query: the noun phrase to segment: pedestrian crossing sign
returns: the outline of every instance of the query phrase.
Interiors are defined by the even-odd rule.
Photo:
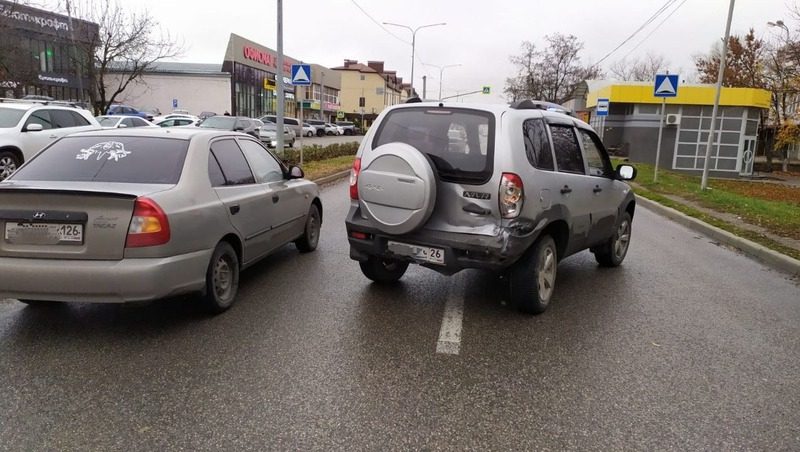
[[[678,74],[659,74],[655,76],[654,97],[676,97],[678,88]]]
[[[311,69],[309,64],[293,64],[291,67],[291,84],[295,86],[307,86],[311,85]]]

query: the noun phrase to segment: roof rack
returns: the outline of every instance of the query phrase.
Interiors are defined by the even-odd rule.
[[[573,115],[572,111],[558,104],[546,101],[526,99],[510,103],[510,107],[514,109],[518,109],[522,110],[533,109],[552,111],[572,116]]]
[[[75,108],[86,108],[79,102],[57,100],[26,99],[8,98],[4,98],[0,97],[0,103],[11,103],[34,104],[48,105],[63,106],[67,106]]]

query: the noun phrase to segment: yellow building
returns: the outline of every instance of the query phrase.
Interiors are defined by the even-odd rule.
[[[382,61],[368,61],[366,65],[347,59],[343,66],[332,68],[341,75],[341,85],[340,98],[341,110],[348,120],[361,122],[362,117],[366,125],[371,123],[384,108],[404,102],[407,98],[410,85],[403,82],[401,77],[397,77],[396,71],[386,71]]]
[[[605,145],[636,162],[655,163],[659,124],[663,120],[661,151],[659,162],[660,167],[689,172],[698,172],[703,170],[716,86],[704,84],[680,84],[677,88],[677,97],[666,98],[663,115],[661,110],[662,98],[655,97],[653,82],[594,81],[586,82],[575,90],[580,93],[571,108],[589,113],[589,123],[600,133]],[[758,142],[758,133],[762,118],[769,107],[770,93],[762,89],[724,87],[722,90],[709,167],[714,176],[751,175]],[[608,99],[608,116],[598,116],[596,111],[598,99]]]

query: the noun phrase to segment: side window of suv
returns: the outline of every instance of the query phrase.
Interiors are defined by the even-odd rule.
[[[74,121],[73,117],[69,114],[70,112],[63,110],[51,110],[50,115],[54,128],[69,128],[78,126]]]
[[[590,176],[599,176],[603,177],[608,176],[613,173],[612,167],[607,155],[603,150],[598,138],[591,133],[587,131],[579,129],[579,133],[581,137],[588,168]]]
[[[550,131],[551,133],[558,171],[581,174],[585,174],[584,164],[583,159],[576,135],[573,127],[568,125],[550,125]]]
[[[42,109],[34,112],[29,116],[25,123],[25,128],[31,124],[41,124],[44,130],[46,130],[54,128],[53,125],[50,114],[50,110],[46,110]]]
[[[523,124],[524,140],[527,158],[534,167],[539,169],[553,171],[554,167],[553,156],[544,121],[540,119],[528,119]]]
[[[75,125],[79,127],[88,126],[90,125],[89,121],[80,114],[74,111],[67,111],[67,112],[72,118]]]

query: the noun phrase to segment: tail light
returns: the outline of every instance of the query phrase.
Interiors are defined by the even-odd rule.
[[[349,188],[350,198],[354,200],[359,200],[358,186],[357,188],[358,178],[361,167],[361,158],[356,158],[353,164],[350,175],[350,184]]]
[[[522,180],[517,174],[511,173],[503,173],[499,188],[499,205],[501,214],[503,218],[516,218],[519,214],[523,207],[524,201],[524,188]]]
[[[126,248],[144,247],[162,245],[168,243],[170,239],[170,228],[167,216],[160,206],[151,199],[145,197],[141,197],[136,199],[127,237],[126,242]]]

